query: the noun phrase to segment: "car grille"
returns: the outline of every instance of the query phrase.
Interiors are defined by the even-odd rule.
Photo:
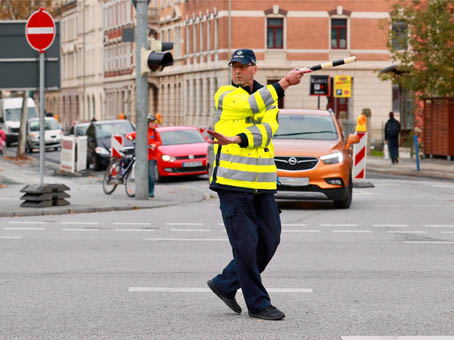
[[[281,170],[294,171],[309,170],[315,168],[319,160],[315,157],[275,157],[275,162],[277,169]]]
[[[206,167],[202,166],[200,166],[198,167],[179,168],[171,168],[173,173],[182,173],[195,172],[206,171]]]
[[[177,161],[178,160],[194,159],[197,159],[206,158],[206,155],[194,155],[194,157],[193,158],[189,158],[189,156],[183,156],[175,157]]]

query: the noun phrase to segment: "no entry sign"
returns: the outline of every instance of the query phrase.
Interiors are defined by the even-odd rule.
[[[44,53],[46,49],[50,47],[54,40],[56,33],[55,22],[51,15],[42,8],[38,10],[31,14],[27,21],[25,30],[26,38],[30,46],[41,53]]]

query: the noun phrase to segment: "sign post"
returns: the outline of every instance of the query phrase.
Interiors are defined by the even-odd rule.
[[[318,109],[320,109],[320,96],[328,96],[329,94],[329,76],[327,75],[311,75],[310,78],[310,95],[313,96],[317,96],[318,102]]]
[[[39,62],[39,70],[40,78],[39,82],[40,118],[40,185],[43,185],[44,179],[44,163],[45,141],[45,114],[44,105],[45,101],[44,94],[44,53],[52,44],[55,38],[56,32],[55,22],[51,15],[42,8],[31,14],[27,21],[25,28],[25,32],[28,43],[34,49],[38,51],[40,55]]]

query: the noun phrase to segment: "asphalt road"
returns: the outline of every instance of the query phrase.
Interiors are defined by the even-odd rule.
[[[288,339],[332,340],[347,336],[386,335],[449,335],[454,333],[454,261],[454,226],[452,222],[452,210],[454,206],[454,183],[378,178],[373,180],[375,188],[355,189],[352,207],[348,210],[334,210],[330,203],[301,203],[281,201],[283,229],[281,245],[263,277],[274,304],[286,313],[286,319],[278,322],[267,322],[249,318],[245,312],[237,316],[206,288],[206,281],[218,273],[232,257],[218,209],[219,201],[215,198],[204,202],[177,207],[135,211],[0,219],[0,339]],[[163,183],[171,190],[184,186],[206,188],[205,179]],[[245,305],[240,293],[238,299],[244,310]]]

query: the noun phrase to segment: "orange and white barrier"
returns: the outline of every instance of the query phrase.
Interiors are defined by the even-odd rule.
[[[121,158],[121,153],[123,149],[124,143],[123,136],[121,135],[112,135],[111,144],[111,158]]]
[[[354,160],[353,173],[353,180],[360,180],[365,179],[366,167],[366,156],[367,136],[367,132],[355,132],[360,138],[359,143],[353,145],[353,151]]]

